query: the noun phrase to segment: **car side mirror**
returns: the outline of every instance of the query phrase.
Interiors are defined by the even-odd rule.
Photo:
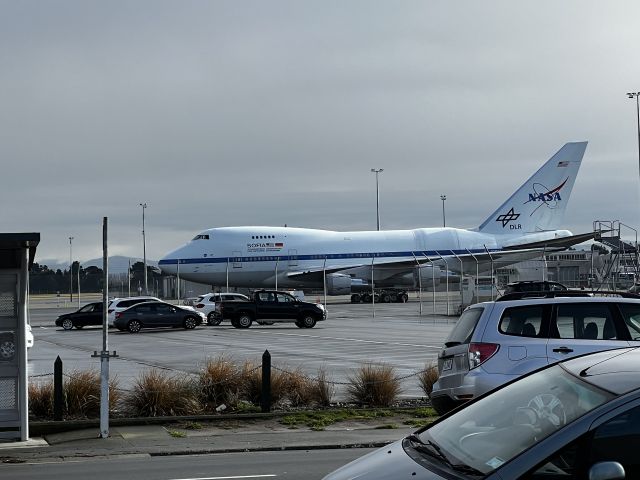
[[[627,478],[623,466],[619,462],[609,461],[595,463],[590,468],[588,474],[588,480],[619,480]]]

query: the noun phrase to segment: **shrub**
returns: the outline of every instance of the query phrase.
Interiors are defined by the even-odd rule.
[[[201,401],[207,409],[212,410],[223,403],[230,407],[237,403],[237,394],[243,388],[241,372],[237,366],[231,363],[223,354],[213,359],[208,359],[205,365],[199,375],[199,389]]]
[[[400,381],[396,375],[393,367],[384,364],[380,365],[366,364],[358,369],[354,375],[348,377],[349,384],[346,389],[349,400],[357,403],[384,407],[392,405],[396,400],[401,390]]]
[[[335,387],[330,381],[327,376],[326,370],[323,366],[318,371],[318,375],[314,385],[314,395],[318,404],[322,406],[326,407],[330,406],[332,398],[335,392]]]
[[[100,412],[101,382],[100,374],[95,371],[87,370],[85,371],[73,371],[64,382],[63,389],[65,400],[66,413],[70,416],[90,418],[99,416]],[[120,399],[121,395],[117,387],[118,381],[115,377],[109,381],[109,409],[113,410]]]
[[[418,380],[421,388],[427,397],[431,399],[431,395],[433,388],[434,383],[438,380],[439,374],[437,366],[432,364],[426,364],[424,369],[418,375]]]
[[[158,369],[151,369],[144,372],[136,379],[132,390],[124,399],[124,406],[135,416],[164,416],[196,414],[201,412],[196,385],[193,381],[182,376],[172,375]]]
[[[28,386],[29,408],[33,415],[38,418],[53,418],[53,394],[54,390],[53,381],[49,381],[45,383],[30,383]]]

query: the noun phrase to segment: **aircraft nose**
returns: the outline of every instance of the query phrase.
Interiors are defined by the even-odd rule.
[[[168,253],[159,260],[158,265],[165,274],[174,275],[177,273],[177,264],[180,257],[180,248]]]

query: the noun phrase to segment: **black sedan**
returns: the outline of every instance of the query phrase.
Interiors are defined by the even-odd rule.
[[[103,302],[94,302],[86,305],[74,312],[62,315],[57,318],[55,322],[56,326],[61,327],[65,330],[70,330],[75,327],[75,328],[80,329],[88,325],[102,325],[103,319]]]
[[[141,303],[133,306],[121,312],[117,312],[115,318],[114,325],[117,329],[122,331],[127,330],[132,333],[137,333],[143,328],[170,327],[182,327],[186,329],[192,329],[199,325],[203,322],[204,315],[188,307],[178,306],[163,302],[153,301]]]
[[[344,480],[357,478],[363,480],[409,479],[414,480],[461,479],[596,480],[633,479],[640,478],[640,363],[640,349],[621,349],[595,353],[571,359],[539,370],[503,386],[468,403],[407,437],[359,459],[326,476],[324,480]]]

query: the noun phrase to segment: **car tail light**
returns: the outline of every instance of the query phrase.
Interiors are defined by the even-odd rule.
[[[468,354],[469,368],[470,370],[479,366],[491,357],[497,352],[499,348],[499,344],[487,343],[469,343],[469,349]]]
[[[116,320],[117,319],[121,317],[122,315],[122,313],[121,312],[117,312],[115,315]]]
[[[199,308],[200,309],[204,308],[205,305],[201,303],[200,303],[196,305],[195,304],[195,308]]]

